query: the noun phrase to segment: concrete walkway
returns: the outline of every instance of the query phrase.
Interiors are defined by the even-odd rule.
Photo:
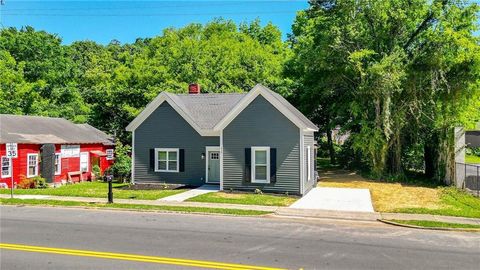
[[[127,204],[138,204],[145,205],[168,206],[196,207],[211,208],[216,208],[265,211],[274,213],[278,217],[297,217],[308,218],[331,219],[349,220],[354,221],[375,221],[379,219],[414,220],[426,220],[453,223],[458,223],[480,225],[480,218],[470,218],[420,214],[387,213],[369,212],[338,211],[315,209],[299,209],[286,207],[249,205],[214,203],[186,202],[151,200],[114,199],[114,203]],[[13,195],[18,199],[35,199],[65,201],[72,201],[90,203],[106,203],[108,199],[102,198],[54,196],[42,195],[40,198],[29,195]],[[6,199],[11,197],[9,194],[0,194],[0,198]]]
[[[203,185],[199,187],[195,189],[194,189],[184,192],[170,196],[159,199],[159,201],[165,201],[182,202],[186,200],[200,195],[219,191],[219,186],[217,185]]]
[[[303,197],[290,206],[290,208],[305,209],[316,209],[337,211],[360,212],[367,212],[374,213],[369,189],[340,188],[318,187],[313,189]]]

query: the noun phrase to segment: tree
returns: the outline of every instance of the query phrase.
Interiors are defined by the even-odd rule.
[[[295,55],[287,64],[286,75],[299,82],[295,94],[302,103],[307,103],[305,112],[319,112],[318,124],[327,132],[334,125],[338,124],[351,131],[352,148],[363,156],[374,175],[381,177],[392,175],[401,176],[406,168],[406,153],[418,145],[423,145],[426,151],[422,154],[425,161],[427,174],[435,180],[451,180],[454,161],[453,127],[465,121],[465,110],[478,98],[480,53],[479,39],[472,34],[477,28],[478,6],[462,1],[436,0],[432,1],[422,0],[407,1],[399,0],[373,1],[335,0],[312,0],[310,8],[297,16],[289,42]]]

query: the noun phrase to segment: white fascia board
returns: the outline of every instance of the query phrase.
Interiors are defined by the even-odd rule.
[[[165,101],[173,107],[176,112],[180,114],[182,118],[186,120],[201,136],[219,136],[221,132],[214,130],[202,130],[185,111],[182,110],[169,96],[166,92],[162,92],[150,103],[146,107],[126,128],[127,131],[133,131],[137,128]]]
[[[290,120],[294,124],[301,129],[308,129],[298,117],[297,117],[280,102],[266,89],[262,85],[256,85],[227,115],[214,127],[214,130],[223,130],[227,126],[257,97],[261,95],[268,101],[278,110]]]

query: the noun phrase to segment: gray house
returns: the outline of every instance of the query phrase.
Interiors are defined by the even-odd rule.
[[[315,173],[314,132],[318,131],[317,127],[283,97],[261,85],[256,85],[249,93],[221,94],[201,94],[198,85],[190,85],[189,94],[173,94],[162,91],[127,127],[127,131],[132,131],[132,183],[164,183],[185,184],[197,186],[207,183],[219,184],[221,190],[244,190],[249,191],[257,189],[267,192],[298,194],[304,195],[316,184]]]

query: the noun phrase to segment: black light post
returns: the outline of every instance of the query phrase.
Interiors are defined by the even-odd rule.
[[[111,175],[107,175],[108,189],[108,203],[113,203],[113,197],[112,182],[113,176]]]

